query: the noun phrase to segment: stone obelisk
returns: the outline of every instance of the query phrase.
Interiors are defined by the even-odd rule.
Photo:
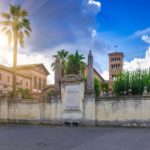
[[[87,80],[87,89],[86,96],[84,104],[84,118],[85,124],[87,124],[92,126],[94,125],[95,127],[95,125],[96,121],[95,123],[96,118],[95,116],[96,112],[95,105],[96,105],[95,103],[95,99],[94,84],[94,78],[93,63],[93,58],[91,50],[90,51],[88,57],[88,65]]]
[[[88,57],[88,66],[87,81],[87,94],[90,95],[94,95],[94,78],[93,63],[93,58],[91,50],[90,51]]]
[[[61,69],[60,60],[57,56],[55,62],[55,93],[59,95],[60,95],[61,81]]]

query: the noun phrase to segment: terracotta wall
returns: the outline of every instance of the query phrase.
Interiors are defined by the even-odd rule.
[[[0,70],[0,77],[1,75],[0,80],[0,85],[5,85],[3,86],[11,87],[12,85],[12,73],[4,70]]]
[[[5,88],[8,87],[12,88],[13,76],[12,72],[6,70],[2,70],[1,68],[0,73],[1,78],[0,76],[0,82],[1,88]],[[16,84],[17,88],[26,88],[31,89],[31,79],[29,78],[24,77],[24,76],[19,75],[18,74],[16,79],[17,85]]]
[[[33,91],[42,90],[46,87],[47,81],[47,76],[46,75],[35,70],[31,70],[33,69],[27,71],[25,70],[19,70],[18,72],[22,74],[25,74],[31,77],[32,78],[31,87],[31,88]],[[37,81],[36,87],[34,84],[35,84],[35,76]],[[41,79],[41,89],[39,83],[40,81]],[[44,82],[45,79],[45,86],[43,86]]]

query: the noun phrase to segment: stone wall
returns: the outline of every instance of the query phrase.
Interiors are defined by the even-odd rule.
[[[11,101],[4,100],[0,101],[0,122],[3,123],[7,123],[11,122],[13,123],[17,122],[28,123],[47,123],[49,124],[51,120],[51,104],[49,103],[43,103],[28,101],[20,101],[22,102],[16,101]]]
[[[137,96],[134,96],[130,97],[121,97],[105,98],[107,97],[100,98],[96,100],[96,124],[99,125],[121,126],[150,126],[150,97]]]
[[[84,99],[83,104],[83,117],[81,120],[81,124],[84,125],[96,125],[101,126],[99,125],[110,126],[138,126],[149,127],[150,125],[150,97],[137,96],[133,96],[131,97],[101,97],[95,100],[88,97]],[[12,101],[4,99],[0,101],[0,122],[3,123],[17,123],[15,122],[24,123],[33,123],[55,125],[63,125],[64,123],[62,117],[63,111],[62,106],[63,104],[61,100],[48,102],[35,102],[27,100],[25,101]]]

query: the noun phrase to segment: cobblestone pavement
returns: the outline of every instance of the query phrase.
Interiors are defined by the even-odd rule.
[[[1,125],[0,128],[0,150],[150,150],[150,129],[119,128],[108,128],[90,127],[86,128],[82,127],[58,127],[40,126],[36,126],[14,125]]]

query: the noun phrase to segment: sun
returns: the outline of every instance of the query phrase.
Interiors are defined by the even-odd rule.
[[[8,41],[6,35],[4,33],[0,32],[0,48],[4,48],[8,47]]]

